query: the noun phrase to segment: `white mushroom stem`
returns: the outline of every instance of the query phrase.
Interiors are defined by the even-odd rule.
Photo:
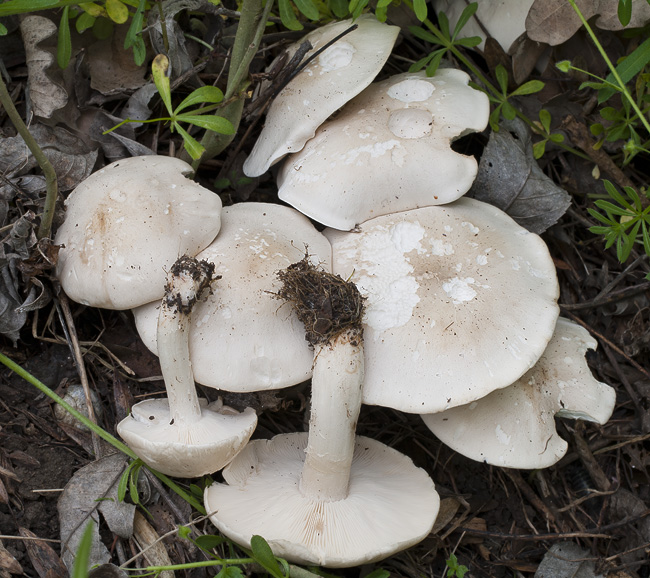
[[[189,352],[189,333],[192,307],[211,280],[215,266],[189,258],[182,258],[172,267],[159,315],[157,333],[158,352],[169,405],[170,423],[182,429],[191,425],[201,417],[201,409],[194,382]],[[188,428],[187,437],[191,436]]]
[[[324,501],[337,501],[347,498],[352,459],[354,450],[356,426],[361,404],[364,373],[363,341],[361,331],[353,328],[347,330],[330,340],[327,344],[316,346],[312,382],[312,398],[308,442],[300,483],[302,495]]]

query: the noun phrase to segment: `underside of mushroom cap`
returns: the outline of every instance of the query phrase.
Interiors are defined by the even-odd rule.
[[[559,318],[552,340],[535,366],[512,385],[496,391],[477,401],[439,413],[422,415],[424,422],[441,441],[466,457],[503,467],[534,469],[547,467],[559,461],[566,453],[568,445],[556,432],[554,415],[604,424],[612,414],[615,403],[615,392],[613,388],[594,379],[585,360],[586,349],[595,349],[596,343],[584,328],[568,320]]]
[[[466,133],[484,129],[488,121],[489,105],[486,95],[468,86],[469,76],[460,70],[440,68],[434,77],[427,77],[425,72],[400,74],[370,86],[341,110],[335,118],[323,124],[300,152],[289,157],[278,174],[279,197],[313,219],[327,226],[343,230],[352,230],[357,224],[381,215],[427,206],[451,202],[463,195],[470,187],[477,173],[477,163],[474,158],[452,151],[450,142]]]
[[[249,547],[252,535],[261,535],[267,540],[276,555],[298,563],[315,564],[331,567],[348,567],[379,560],[421,541],[431,530],[439,508],[439,497],[430,478],[406,456],[372,439],[357,437],[351,473],[348,498],[342,500],[325,502],[303,497],[298,486],[305,457],[307,434],[276,435],[272,440],[253,441],[223,472],[227,484],[214,484],[205,491],[205,506],[212,521],[224,534],[245,547]]]
[[[169,403],[164,399],[149,399],[141,402],[133,406],[130,415],[119,423],[117,429],[119,434],[134,452],[144,463],[160,472],[173,477],[190,478],[197,477],[218,471],[230,462],[233,458],[247,443],[257,424],[257,417],[253,408],[246,408],[241,414],[227,407],[211,409],[204,399],[200,400],[201,406],[201,416],[191,423],[181,425],[170,423]]]
[[[281,285],[276,272],[303,258],[307,250],[311,262],[327,270],[331,269],[331,248],[326,238],[318,232],[305,216],[289,207],[273,204],[250,202],[224,208],[221,231],[216,240],[196,257],[215,264],[217,274],[223,276],[212,293],[194,307],[190,337],[190,354],[195,380],[201,384],[223,390],[245,392],[287,387],[310,379],[314,354],[305,339],[305,330],[293,311],[275,297]],[[152,303],[134,310],[137,329],[146,346],[156,354],[156,329],[159,303]]]
[[[90,176],[73,191],[66,201],[66,217],[55,238],[55,244],[63,246],[59,252],[56,273],[66,294],[75,301],[92,306],[113,309],[128,309],[161,298],[164,290],[166,272],[178,257],[184,254],[195,255],[215,238],[220,228],[221,201],[219,196],[191,180],[192,167],[179,159],[161,156],[140,156],[116,161]]]
[[[541,238],[519,226],[501,210],[476,200],[464,198],[451,204],[424,208],[379,217],[360,225],[358,232],[346,233],[329,229],[324,232],[333,245],[333,273],[355,282],[366,299],[364,321],[365,364],[364,403],[387,406],[411,413],[434,413],[481,398],[494,390],[511,384],[535,364],[551,339],[559,311],[557,304],[559,289],[554,265],[547,248]]]
[[[302,149],[306,141],[314,136],[316,129],[333,113],[370,84],[379,72],[390,54],[400,28],[379,22],[373,14],[365,14],[356,19],[330,23],[313,31],[287,49],[288,58],[294,55],[301,43],[309,41],[313,48],[305,55],[305,59],[352,26],[357,24],[357,29],[345,35],[317,57],[303,70],[276,96],[268,110],[264,127],[251,153],[242,168],[247,176],[260,176],[272,165],[287,154]]]

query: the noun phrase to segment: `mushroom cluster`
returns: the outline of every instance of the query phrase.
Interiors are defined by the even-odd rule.
[[[426,425],[446,444],[471,458],[507,467],[536,468],[554,464],[567,449],[553,428],[555,415],[604,423],[613,412],[614,389],[593,379],[583,357],[595,344],[584,330],[558,317],[558,283],[546,244],[494,206],[463,197],[477,174],[476,160],[451,150],[451,141],[487,126],[489,111],[487,96],[469,86],[469,77],[459,70],[441,69],[430,79],[422,73],[405,73],[372,83],[389,54],[398,30],[363,15],[351,31],[349,21],[324,27],[307,36],[316,57],[278,94],[268,112],[266,124],[244,168],[248,175],[258,175],[286,156],[277,174],[280,198],[293,207],[247,202],[222,209],[219,197],[184,177],[191,169],[176,158],[138,157],[108,166],[81,185],[68,199],[66,220],[55,241],[63,246],[57,271],[64,291],[79,302],[101,307],[132,308],[142,340],[159,357],[168,398],[142,401],[119,426],[119,433],[148,465],[173,476],[193,477],[223,469],[224,481],[205,490],[205,505],[213,523],[230,538],[248,548],[253,535],[263,535],[276,554],[299,563],[344,567],[375,561],[420,541],[431,532],[440,503],[433,481],[404,454],[355,432],[362,402],[422,415]],[[310,379],[312,389],[308,431],[249,442],[257,421],[252,408],[241,412],[198,398],[194,383],[229,392],[247,392],[288,387]],[[83,198],[91,213],[85,217],[75,203]],[[139,229],[148,243],[129,239]],[[320,233],[309,218],[326,227]]]

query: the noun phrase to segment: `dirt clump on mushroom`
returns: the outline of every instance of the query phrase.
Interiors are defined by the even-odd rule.
[[[306,330],[306,340],[312,345],[325,344],[346,330],[361,327],[365,297],[360,294],[355,284],[344,280],[340,276],[320,270],[311,263],[307,252],[303,259],[278,272],[277,275],[283,286],[275,296],[290,303]],[[358,339],[362,340],[362,333],[358,331]]]

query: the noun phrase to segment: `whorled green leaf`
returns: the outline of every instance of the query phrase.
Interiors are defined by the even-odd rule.
[[[186,97],[176,108],[174,112],[176,114],[190,106],[193,106],[205,103],[217,104],[223,100],[223,92],[218,87],[212,86],[204,86],[195,90]]]
[[[299,21],[294,13],[293,8],[289,0],[278,0],[278,4],[279,14],[283,25],[290,30],[294,30],[295,31],[303,29],[303,25]]]
[[[368,4],[370,0],[352,0],[356,3],[354,9],[352,9],[352,3],[351,1],[349,9],[353,19],[357,19],[361,15]]]
[[[632,0],[619,0],[617,9],[617,13],[619,21],[625,28],[629,23],[631,19],[632,13]]]
[[[536,160],[540,159],[543,155],[544,155],[547,141],[547,139],[543,139],[543,140],[537,142],[533,144],[533,155]]]
[[[225,118],[212,115],[203,115],[182,114],[174,116],[176,121],[186,122],[225,135],[232,135],[235,131],[233,124]]]
[[[7,28],[1,23],[0,24],[0,36],[3,36],[7,34],[8,32]]]
[[[455,26],[454,31],[452,36],[452,40],[455,40],[457,36],[473,15],[475,14],[478,7],[478,2],[473,2],[468,5],[463,11],[460,16]],[[481,39],[479,39],[480,44]]]
[[[523,84],[515,89],[511,94],[511,96],[517,96],[528,95],[536,93],[540,91],[544,88],[545,84],[544,82],[537,80],[532,80]]]
[[[134,46],[139,38],[142,31],[143,19],[144,21],[145,0],[140,0],[139,2],[124,40],[124,48],[128,49]]]
[[[348,2],[345,0],[328,0],[328,7],[337,18],[342,19],[348,16],[349,12],[348,7]]]
[[[69,6],[65,6],[62,12],[58,30],[57,51],[57,62],[60,68],[63,69],[67,68],[70,61],[72,48],[69,21]]]
[[[630,211],[608,201],[602,200],[595,201],[595,205],[599,208],[606,211],[609,214],[617,215],[622,216],[630,216]]]
[[[443,36],[451,42],[451,37],[449,20],[447,16],[443,11],[438,14],[438,27]]]
[[[497,132],[499,131],[499,121],[501,113],[502,108],[502,104],[499,104],[491,113],[489,117],[489,124],[492,131]]]
[[[185,148],[188,153],[193,160],[197,160],[201,158],[202,154],[205,152],[205,148],[185,130],[182,126],[177,123],[172,123],[172,127],[180,134],[183,139]]]
[[[481,37],[477,36],[468,37],[454,40],[454,45],[458,46],[462,46],[468,48],[473,48],[479,45],[482,41]]]
[[[409,30],[415,37],[430,43],[433,44],[440,44],[440,42],[433,34],[426,30],[420,27],[410,26]]]
[[[96,18],[102,16],[106,16],[106,12],[104,8],[100,5],[92,2],[85,2],[80,4],[80,6],[83,10],[85,12]]]
[[[541,124],[546,133],[550,133],[551,115],[547,109],[541,109],[539,113],[540,124]]]
[[[95,37],[100,40],[110,38],[112,35],[114,27],[114,23],[108,18],[101,17],[96,19],[95,23],[93,26],[92,30]]]
[[[413,0],[413,9],[416,16],[421,23],[427,18],[428,12],[428,8],[426,0]]]
[[[503,65],[499,64],[495,69],[495,76],[503,95],[507,95],[508,81],[508,73]]]
[[[106,0],[106,11],[110,19],[117,24],[121,24],[125,23],[128,19],[129,14],[128,7],[120,0]]]
[[[434,52],[430,61],[426,68],[426,76],[430,77],[434,76],[438,69],[440,65],[442,58],[446,51],[444,50],[439,50]]]
[[[517,113],[516,109],[509,103],[508,102],[504,102],[503,104],[502,111],[503,116],[508,120],[511,120],[515,118]]]
[[[93,27],[96,19],[97,18],[86,12],[82,12],[75,20],[75,27],[78,33],[83,33],[84,31]]]
[[[293,0],[296,6],[300,12],[302,14],[310,20],[314,21],[319,19],[320,15],[318,9],[312,0]]]
[[[170,82],[168,75],[169,65],[169,59],[163,54],[157,54],[152,63],[152,76],[157,89],[170,116],[173,116]]]

